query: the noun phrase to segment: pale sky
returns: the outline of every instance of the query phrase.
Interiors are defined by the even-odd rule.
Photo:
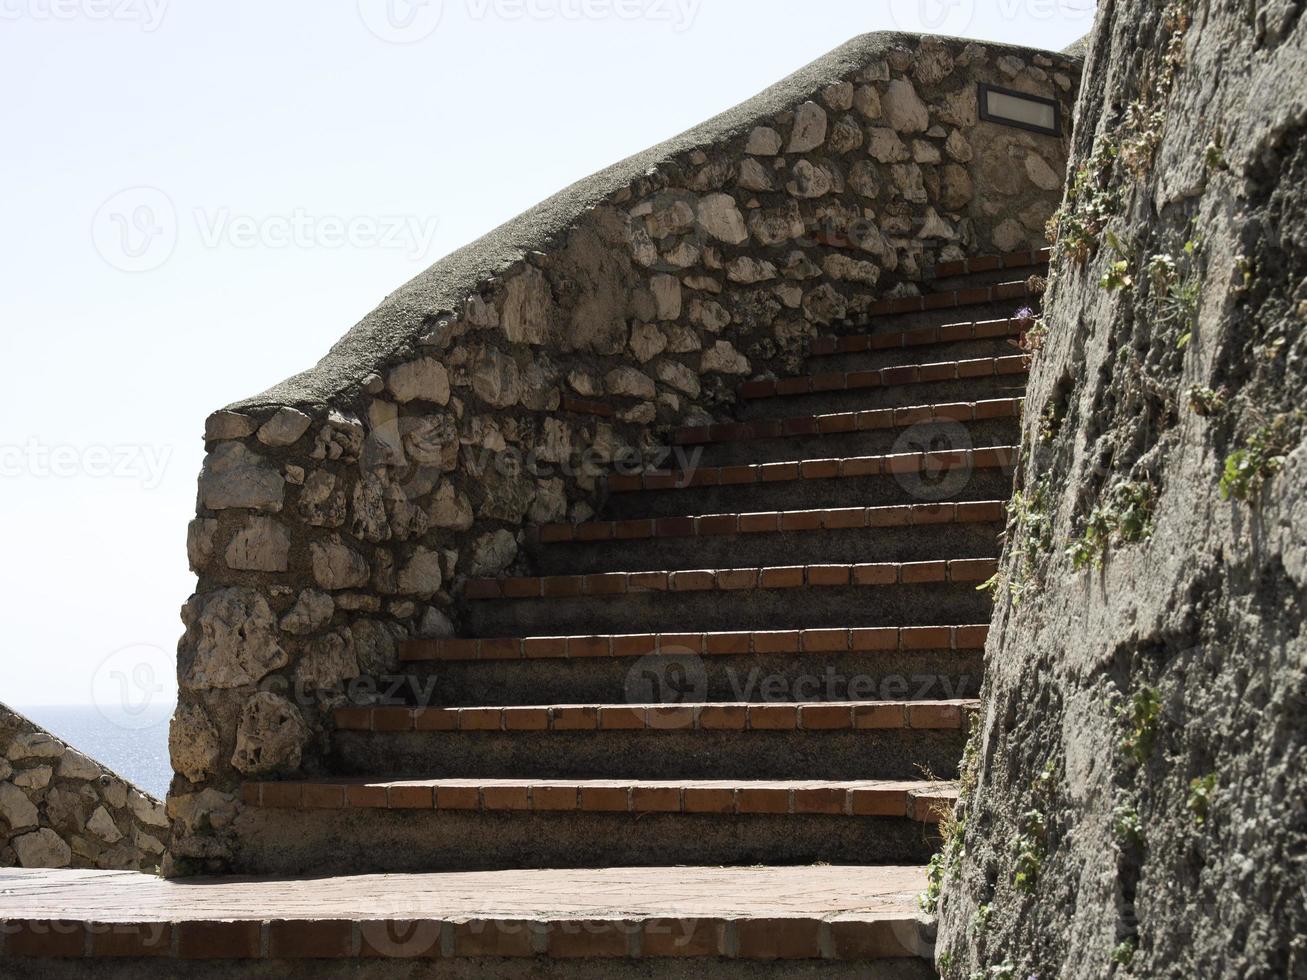
[[[1061,49],[1092,28],[1092,0],[443,0],[0,0],[0,230],[0,363],[8,365],[0,400],[0,494],[4,556],[0,571],[0,701],[19,706],[171,698],[179,608],[194,588],[184,550],[207,413],[312,365],[336,339],[390,291],[442,256],[572,182],[729,108],[859,33],[887,29],[924,30]]]

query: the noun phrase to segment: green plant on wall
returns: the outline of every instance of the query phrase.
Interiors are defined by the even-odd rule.
[[[1079,570],[1091,565],[1099,569],[1112,543],[1135,543],[1150,536],[1153,528],[1153,511],[1157,491],[1150,483],[1121,481],[1113,487],[1106,500],[1093,508],[1086,520],[1080,535],[1065,550],[1074,567]]]
[[[1144,839],[1143,826],[1140,816],[1133,805],[1124,804],[1115,808],[1113,812],[1113,832],[1118,844],[1124,848],[1135,847],[1141,845]]]
[[[1187,807],[1193,815],[1196,824],[1201,825],[1205,823],[1209,813],[1210,805],[1216,789],[1217,779],[1216,774],[1209,774],[1202,777],[1191,780],[1187,802]]]
[[[1250,501],[1259,495],[1264,484],[1283,468],[1288,451],[1295,442],[1297,425],[1304,414],[1300,411],[1290,414],[1282,414],[1256,429],[1248,439],[1244,446],[1230,453],[1225,459],[1219,490],[1222,500]]]
[[[1158,691],[1149,685],[1141,685],[1117,710],[1118,717],[1124,722],[1125,732],[1120,743],[1123,752],[1137,763],[1142,764],[1151,756],[1156,738],[1158,725],[1161,715],[1161,703]]]
[[[1228,406],[1228,393],[1224,387],[1216,390],[1206,386],[1194,385],[1187,388],[1186,395],[1190,410],[1201,416],[1208,417],[1223,414]]]
[[[1045,235],[1054,249],[1055,259],[1065,256],[1081,265],[1090,258],[1097,249],[1100,236],[1113,216],[1120,212],[1122,204],[1120,189],[1113,176],[1114,164],[1120,149],[1110,135],[1104,134],[1096,143],[1088,163],[1079,167],[1073,177],[1064,202],[1048,221]]]
[[[973,713],[970,717],[971,728],[959,769],[958,785],[959,789],[956,805],[939,811],[941,835],[944,841],[939,852],[933,855],[928,865],[927,889],[917,900],[923,911],[935,914],[945,883],[960,871],[965,852],[965,839],[966,821],[964,815],[979,779],[979,753],[980,739],[979,716]]]

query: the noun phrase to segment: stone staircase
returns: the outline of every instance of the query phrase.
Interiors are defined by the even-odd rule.
[[[334,779],[246,784],[241,866],[253,874],[320,874],[554,868],[779,865],[924,864],[938,842],[932,828],[949,802],[980,679],[990,599],[978,586],[994,574],[1015,456],[1026,363],[1014,344],[1027,324],[1013,312],[1038,301],[1026,278],[1042,273],[1048,254],[1037,251],[940,264],[920,295],[881,301],[867,321],[814,340],[805,375],[741,384],[738,422],[676,430],[671,436],[693,467],[610,476],[606,508],[590,523],[535,526],[529,536],[534,576],[467,581],[462,638],[411,641],[402,649],[411,691],[432,691],[432,701],[343,707],[335,712]]]
[[[88,879],[63,896],[60,881],[0,877],[0,916],[5,896],[55,896],[63,930],[11,929],[0,955],[62,957],[63,976],[135,976],[143,956],[194,959],[194,976],[227,976],[225,962],[264,960],[256,975],[278,975],[302,959],[315,976],[351,976],[357,959],[377,976],[411,976],[410,959],[443,961],[433,976],[932,977],[933,923],[914,908],[942,814],[949,806],[981,676],[991,599],[977,587],[994,574],[1015,456],[1026,363],[1013,344],[1028,324],[1013,311],[1037,303],[1026,278],[1044,271],[1045,251],[940,264],[921,295],[878,302],[868,319],[814,340],[804,375],[741,384],[738,421],[672,432],[682,468],[609,477],[605,507],[592,521],[530,528],[531,576],[467,581],[462,592],[463,637],[405,643],[403,700],[342,706],[335,711],[331,779],[246,782],[235,864],[257,881],[127,883]],[[129,886],[143,922],[96,931],[99,898]]]
[[[463,590],[465,638],[411,641],[403,649],[410,691],[433,690],[435,703],[345,707],[336,712],[335,780],[246,784],[243,869],[273,874],[696,865],[923,863],[937,844],[931,828],[950,799],[980,673],[990,598],[977,588],[995,572],[1027,366],[1015,343],[1025,325],[1013,312],[1037,302],[1026,278],[1042,272],[1046,251],[941,263],[922,295],[879,302],[867,320],[814,340],[805,375],[741,384],[739,422],[674,430],[673,441],[695,464],[679,470],[613,475],[601,520],[531,528],[529,548],[536,576],[468,581]]]

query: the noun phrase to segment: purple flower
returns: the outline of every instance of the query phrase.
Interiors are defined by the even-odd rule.
[[[1023,306],[1014,313],[1014,318],[1020,320],[1032,320],[1036,317],[1033,309],[1027,306]]]

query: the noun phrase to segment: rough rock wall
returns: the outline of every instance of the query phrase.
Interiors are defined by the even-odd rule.
[[[168,839],[168,824],[164,804],[139,790],[98,763],[45,732],[28,719],[0,703],[0,867],[57,868],[157,871]]]
[[[564,191],[404,285],[343,339],[315,369],[211,417],[189,554],[200,584],[182,612],[187,629],[179,649],[180,702],[170,738],[175,772],[168,808],[175,821],[169,873],[224,869],[243,779],[322,773],[327,764],[332,706],[388,696],[403,637],[448,635],[458,628],[460,589],[465,578],[525,571],[524,524],[585,519],[604,506],[603,474],[667,462],[667,427],[730,418],[739,380],[797,369],[811,335],[858,316],[875,298],[915,293],[923,270],[938,260],[1036,245],[1059,198],[1070,140],[979,121],[976,83],[986,81],[1058,99],[1068,119],[1080,62],[1059,55],[943,39],[876,34],[856,40],[732,112]]]
[[[939,963],[944,977],[1307,977],[1307,640],[1302,633],[1307,586],[1307,446],[1303,442],[1307,360],[1307,24],[1301,3],[1103,3],[1085,68],[1068,196],[1053,225],[1057,252],[1042,326],[1028,338],[1034,362],[1024,418],[1024,451],[989,645],[982,721],[967,754],[963,804],[934,871],[942,891]]]

